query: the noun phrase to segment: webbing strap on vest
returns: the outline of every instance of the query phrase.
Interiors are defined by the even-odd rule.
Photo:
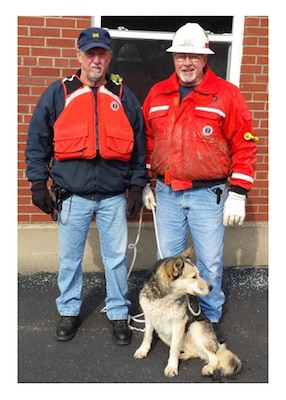
[[[63,80],[64,85],[65,83],[66,90],[66,94],[68,95],[72,93],[84,85],[83,84],[79,79],[77,79],[74,75]]]
[[[74,75],[64,79],[63,82],[66,88],[66,94],[69,95],[84,85],[76,75]],[[109,79],[106,85],[106,88],[120,98],[122,97],[122,85],[120,81],[114,82],[113,80]]]

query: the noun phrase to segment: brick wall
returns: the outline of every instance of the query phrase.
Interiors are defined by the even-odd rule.
[[[26,178],[24,152],[29,121],[39,97],[46,87],[55,80],[68,75],[79,67],[75,56],[76,40],[80,31],[91,25],[91,17],[43,17],[18,17],[18,221],[23,223],[51,221],[50,216],[44,214],[31,204],[30,185]],[[245,26],[240,87],[253,114],[255,133],[260,138],[258,142],[257,168],[254,186],[250,193],[247,209],[247,221],[268,221],[268,215],[268,17],[251,17],[245,18]],[[150,213],[145,213],[145,220],[150,219]]]
[[[247,207],[247,220],[268,221],[268,17],[256,17],[252,16],[245,19],[245,24],[240,84],[240,88],[249,106],[253,116],[253,123],[255,134],[259,137],[257,159],[257,167],[255,177],[255,182],[249,196],[249,203]]]
[[[37,207],[33,206],[31,200],[30,183],[26,180],[24,152],[29,121],[40,95],[49,84],[62,77],[70,75],[71,71],[75,71],[79,66],[76,56],[76,40],[81,30],[91,26],[91,17],[73,17],[18,17],[18,222],[38,222],[51,221],[51,217],[41,212]]]

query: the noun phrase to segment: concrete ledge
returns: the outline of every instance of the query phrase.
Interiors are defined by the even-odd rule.
[[[18,272],[25,274],[39,272],[54,272],[58,271],[58,238],[57,223],[52,223],[26,224],[18,224]],[[224,249],[224,267],[233,266],[268,266],[268,222],[245,222],[243,226],[239,227],[229,227],[226,229]],[[153,265],[156,258],[156,241],[153,222],[142,223],[141,235],[137,247],[137,254],[134,266],[134,269],[146,269]],[[86,245],[83,263],[83,272],[103,271],[103,267],[100,253],[98,233],[96,225],[93,221],[90,229]],[[129,223],[129,243],[134,243],[138,233],[138,223]],[[132,249],[128,249],[129,265],[130,267],[134,253]]]

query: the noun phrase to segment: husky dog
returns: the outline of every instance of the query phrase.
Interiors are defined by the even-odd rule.
[[[162,341],[170,347],[168,362],[164,372],[165,376],[172,377],[178,375],[179,360],[185,360],[193,358],[201,358],[205,363],[200,374],[204,376],[210,376],[216,372],[224,376],[238,374],[242,368],[242,364],[239,358],[227,348],[225,343],[221,345],[218,341],[211,322],[201,312],[198,300],[196,296],[201,295],[207,295],[212,289],[211,285],[200,277],[198,269],[190,260],[193,248],[188,248],[182,255],[163,259],[156,262],[149,274],[139,296],[139,300],[145,319],[145,329],[144,336],[141,346],[135,351],[134,358],[139,359],[146,357],[151,347],[154,329]]]

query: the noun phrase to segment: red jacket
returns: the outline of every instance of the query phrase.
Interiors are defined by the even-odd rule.
[[[226,178],[230,178],[230,185],[238,186],[247,191],[251,188],[253,181],[255,166],[256,142],[244,138],[245,133],[252,133],[252,117],[244,99],[238,88],[229,82],[216,76],[207,65],[204,78],[200,84],[180,102],[179,81],[175,71],[169,78],[154,85],[149,92],[143,104],[143,113],[145,122],[147,146],[147,166],[155,173],[165,176],[165,182],[171,184],[173,190],[181,190],[192,188],[195,181],[210,181]]]

